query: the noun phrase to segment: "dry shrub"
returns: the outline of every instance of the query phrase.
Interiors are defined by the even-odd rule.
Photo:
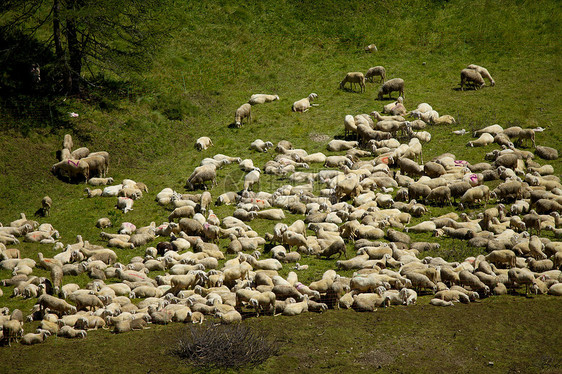
[[[191,326],[182,333],[178,340],[177,345],[171,353],[195,366],[208,369],[213,368],[239,368],[245,366],[256,366],[278,353],[279,348],[277,342],[273,341],[262,331],[256,331],[241,324],[225,325]]]

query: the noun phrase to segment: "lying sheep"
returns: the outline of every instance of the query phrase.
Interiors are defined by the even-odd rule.
[[[328,151],[338,152],[339,151],[345,151],[353,148],[358,146],[358,142],[356,141],[349,141],[334,139],[328,143],[327,148]]]
[[[485,146],[491,144],[494,142],[494,138],[491,134],[487,133],[483,133],[478,139],[473,141],[469,141],[466,145],[472,147],[476,147]]]
[[[212,140],[208,137],[201,137],[197,139],[195,144],[195,148],[199,151],[205,150],[212,146],[213,146],[213,144]]]
[[[307,98],[304,98],[293,103],[292,107],[292,111],[295,112],[299,112],[303,113],[307,111],[313,106],[317,106],[319,104],[312,104],[310,103],[318,97],[319,96],[315,93],[311,93]]]
[[[108,185],[113,183],[114,181],[115,180],[111,177],[104,178],[98,177],[93,177],[95,178],[90,178],[87,183],[90,185],[95,186]]]
[[[535,153],[541,158],[547,160],[556,160],[558,157],[558,151],[555,149],[550,147],[544,146],[539,146],[541,145],[534,147],[536,148]]]
[[[118,201],[116,205],[116,208],[122,210],[124,214],[130,211],[134,209],[133,208],[134,200],[130,198],[126,197],[118,197]]]
[[[255,141],[251,143],[250,148],[250,149],[254,150],[258,152],[267,152],[268,149],[273,147],[273,143],[269,141],[264,142],[264,141],[260,139],[256,139]]]
[[[68,338],[70,339],[75,338],[86,338],[87,334],[87,331],[83,330],[75,329],[71,326],[63,325],[65,326],[62,326],[57,334],[57,336]]]
[[[38,344],[44,342],[45,338],[46,337],[51,335],[52,334],[48,331],[44,330],[37,330],[40,332],[36,333],[30,333],[26,334],[22,337],[21,344],[27,345],[31,345]]]
[[[388,94],[390,98],[393,91],[398,91],[400,97],[405,97],[404,92],[404,80],[400,78],[395,78],[385,82],[380,88],[377,95],[379,100],[382,100],[384,95]]]
[[[353,85],[355,84],[359,84],[360,88],[360,92],[364,92],[365,90],[365,77],[363,73],[359,72],[349,72],[340,83],[340,89],[344,89],[345,88],[345,84],[349,82],[351,86],[351,90],[353,90]]]
[[[260,94],[253,94],[248,102],[249,104],[254,105],[267,103],[275,101],[280,99],[278,95]]]

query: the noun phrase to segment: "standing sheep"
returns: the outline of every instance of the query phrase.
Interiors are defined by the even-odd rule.
[[[241,127],[242,125],[242,121],[247,118],[248,120],[246,121],[251,122],[252,118],[251,117],[251,104],[247,103],[245,103],[238,108],[235,113],[235,126],[237,127]]]
[[[400,78],[395,78],[385,82],[380,88],[378,92],[378,100],[382,100],[384,95],[388,94],[390,98],[393,91],[398,91],[400,97],[405,97],[404,92],[404,80]]]
[[[49,216],[50,214],[50,209],[52,205],[52,199],[48,196],[44,196],[41,202],[42,206],[42,207],[40,210],[40,215],[44,217]]]
[[[386,72],[384,67],[382,66],[377,66],[369,68],[365,75],[365,78],[369,80],[370,82],[374,82],[374,78],[375,76],[379,76],[382,83],[384,83],[386,78]]]
[[[353,85],[355,84],[359,84],[360,88],[360,92],[364,92],[365,90],[365,77],[363,73],[359,72],[349,72],[340,83],[340,89],[344,89],[345,88],[345,84],[349,82],[351,86],[351,90],[353,90]]]
[[[484,80],[478,71],[471,69],[463,69],[461,72],[461,80],[460,84],[461,88],[461,91],[463,91],[466,84],[468,86],[467,82],[473,85],[474,85],[476,90],[477,89],[482,88],[485,84]]]
[[[478,72],[483,78],[487,78],[490,82],[491,87],[492,86],[495,86],[495,82],[486,68],[473,64],[471,64],[467,66],[468,69],[472,69]]]
[[[194,190],[195,186],[202,185],[207,189],[205,182],[211,181],[213,187],[216,183],[216,166],[211,164],[200,166],[195,168],[193,172],[189,177],[186,183],[186,188],[189,190]]]

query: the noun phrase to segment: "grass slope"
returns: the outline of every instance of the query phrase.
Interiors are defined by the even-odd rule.
[[[276,1],[241,2],[233,1],[178,4],[175,16],[181,18],[181,25],[159,49],[152,65],[140,76],[126,76],[122,91],[109,93],[105,90],[93,91],[88,98],[60,100],[55,109],[67,119],[62,122],[44,120],[38,127],[36,118],[17,118],[1,110],[0,117],[5,124],[0,133],[0,222],[6,224],[18,218],[21,211],[31,217],[45,194],[53,198],[52,216],[43,220],[60,230],[64,244],[72,243],[77,233],[96,244],[102,244],[94,221],[106,215],[117,225],[126,220],[140,226],[165,221],[170,210],[156,205],[154,195],[166,186],[182,192],[187,177],[203,158],[219,153],[251,159],[261,167],[272,155],[251,153],[247,148],[256,137],[275,142],[285,138],[310,152],[325,151],[326,139],[343,136],[343,116],[379,110],[389,101],[375,101],[378,84],[369,84],[364,95],[336,89],[347,71],[365,71],[371,66],[384,65],[389,78],[400,77],[406,81],[406,108],[413,108],[421,102],[428,102],[441,114],[452,114],[460,123],[452,128],[430,128],[433,140],[424,146],[424,161],[446,151],[473,163],[482,161],[484,152],[499,148],[493,145],[480,150],[464,147],[470,136],[452,136],[452,129],[472,130],[497,123],[503,126],[544,127],[548,130],[537,134],[537,143],[562,150],[562,131],[559,123],[561,82],[560,2],[552,0],[526,1],[404,1],[399,6],[387,1],[364,2],[353,0],[316,2]],[[65,132],[73,134],[75,147],[109,151],[112,157],[110,173],[117,181],[127,177],[148,184],[151,193],[136,202],[134,210],[126,215],[114,209],[115,199],[85,199],[84,185],[63,184],[49,173]],[[459,71],[471,62],[487,67],[498,84],[478,91],[458,92]],[[257,92],[279,94],[281,101],[253,107],[254,122],[239,129],[228,128],[236,108]],[[379,315],[330,312],[322,316],[308,316],[287,321],[270,329],[293,331],[307,319],[324,320],[331,327],[348,318],[366,325]],[[479,304],[454,308],[455,316],[466,310],[478,311],[484,305],[498,305],[493,314],[500,320],[511,321],[522,300],[511,302],[491,300]],[[233,165],[219,170],[219,186],[211,190],[214,198],[224,191],[241,189],[242,172]],[[454,261],[480,252],[459,241],[443,240],[439,255]],[[113,349],[130,339],[98,333],[79,343],[90,350],[94,342]],[[306,258],[311,269],[300,274],[301,281],[310,283],[335,263]],[[303,115],[290,112],[291,104],[312,92],[318,93],[318,106]],[[296,351],[296,363],[315,347],[309,336],[302,340],[287,339],[287,348]],[[534,358],[518,353],[533,347],[534,337],[521,335],[522,351],[506,352],[506,357],[517,356],[523,366],[538,365]],[[0,305],[28,310],[34,302],[9,299],[12,290],[6,287]],[[55,254],[50,247],[24,243],[20,247],[24,255],[34,258],[39,250],[49,257]],[[201,153],[193,150],[194,139],[204,135],[212,137],[215,147]],[[264,174],[260,189],[270,192],[287,182]],[[534,307],[560,306],[561,301],[545,297],[531,300]],[[511,332],[512,326],[494,323],[492,339]],[[131,251],[118,251],[121,262],[144,253],[145,246]],[[251,224],[261,234],[272,229],[272,223],[258,220]],[[8,355],[50,348],[50,344],[35,348],[13,347]],[[427,307],[419,319],[450,312]],[[366,55],[362,47],[375,42],[380,52]],[[229,206],[214,209],[221,217],[234,211]],[[552,161],[557,176],[562,173],[562,162]],[[68,282],[87,283],[86,277],[69,277]],[[402,324],[397,331],[406,335],[414,333]],[[431,208],[431,215],[438,215],[447,209]],[[436,240],[424,235],[415,235],[415,240]],[[559,326],[560,315],[552,314],[553,324]],[[279,359],[271,369],[276,372],[284,361]],[[497,358],[507,370],[510,360]],[[434,369],[443,359],[430,359]],[[68,118],[69,111],[81,114],[78,118]],[[413,360],[419,363],[426,359],[414,354]],[[444,353],[455,357],[460,349]],[[134,334],[135,339],[143,340],[145,334]],[[1,278],[9,277],[9,272],[0,271]],[[436,350],[429,341],[424,349]],[[357,357],[347,356],[346,366]],[[443,328],[434,324],[434,335]],[[69,343],[53,339],[61,347]],[[396,308],[382,314],[392,316]],[[362,347],[363,356],[372,352]],[[389,365],[399,371],[398,364]]]

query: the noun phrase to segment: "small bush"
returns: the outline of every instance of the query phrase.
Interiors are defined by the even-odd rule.
[[[267,334],[261,331],[256,331],[241,324],[233,325],[199,326],[190,326],[180,337],[172,353],[176,356],[187,361],[192,365],[207,369],[214,368],[239,368],[245,366],[255,366],[265,361],[270,357],[277,354],[279,349],[277,343],[268,338]]]

